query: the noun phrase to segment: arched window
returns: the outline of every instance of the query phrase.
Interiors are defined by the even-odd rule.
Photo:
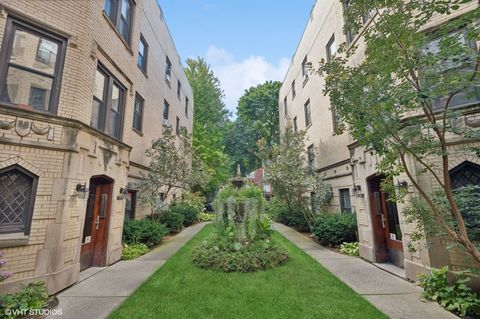
[[[464,186],[471,185],[476,185],[480,186],[480,165],[470,162],[466,161],[451,170],[450,174],[452,186],[453,189],[457,189]]]
[[[23,233],[27,236],[30,232],[30,228],[34,206],[38,177],[25,169],[17,165],[13,165],[0,170],[0,233]]]

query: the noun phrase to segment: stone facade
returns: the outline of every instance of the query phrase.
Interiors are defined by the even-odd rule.
[[[5,251],[7,263],[3,270],[13,272],[13,276],[0,286],[0,292],[15,291],[22,283],[45,280],[50,293],[60,291],[78,280],[85,222],[88,196],[77,188],[83,185],[87,188],[94,177],[108,180],[112,187],[107,206],[110,210],[106,224],[106,248],[101,264],[109,265],[119,260],[121,255],[121,239],[126,201],[120,190],[127,189],[135,195],[135,185],[149,164],[144,152],[152,140],[161,136],[164,125],[171,125],[175,131],[176,122],[192,132],[193,104],[192,92],[179,57],[163,17],[163,12],[155,0],[132,0],[128,42],[106,12],[106,0],[66,1],[62,0],[42,1],[16,0],[0,0],[0,36],[2,56],[8,56],[8,48],[13,46],[12,53],[29,59],[29,50],[37,50],[37,61],[41,44],[33,47],[28,41],[30,32],[16,38],[12,46],[6,40],[13,37],[8,26],[11,21],[32,31],[51,35],[64,41],[65,54],[58,65],[58,103],[53,101],[54,111],[41,112],[32,107],[36,98],[30,91],[30,102],[21,104],[1,99],[0,104],[0,172],[11,167],[18,167],[37,179],[36,192],[30,202],[34,203],[29,234],[1,232],[2,224],[0,224],[0,250]],[[107,73],[117,86],[125,89],[122,98],[106,105],[113,108],[113,104],[120,105],[119,114],[113,125],[120,128],[118,138],[92,126],[92,99],[97,92],[96,79],[99,66]],[[16,85],[32,82],[47,82],[28,78],[20,73],[5,77],[2,72],[2,82],[8,77],[8,94],[19,101],[29,100],[23,92],[32,88]],[[133,128],[136,94],[144,100],[141,130]],[[141,36],[148,45],[146,70],[142,70],[137,64]],[[133,208],[135,218],[141,218],[147,211],[137,203]],[[164,119],[163,110],[165,101],[169,103],[168,124]],[[166,81],[166,58],[170,61],[169,81]],[[48,68],[42,68],[42,74],[50,72]],[[53,99],[55,89],[47,93]],[[36,61],[31,67],[39,69]],[[45,84],[40,90],[52,87]],[[55,57],[60,59],[61,49]],[[177,83],[181,83],[181,88],[177,91]],[[10,62],[27,63],[18,60]]]
[[[381,244],[375,233],[375,226],[379,221],[375,210],[376,200],[372,189],[374,180],[379,174],[376,167],[379,160],[376,154],[359,146],[348,134],[334,135],[334,117],[328,97],[323,95],[323,80],[319,75],[303,71],[305,62],[310,63],[315,67],[318,60],[325,59],[342,43],[346,42],[358,46],[358,50],[351,58],[351,64],[359,64],[363,58],[364,46],[361,29],[356,36],[350,38],[344,32],[344,8],[339,0],[317,1],[313,8],[308,22],[281,89],[279,99],[280,126],[282,133],[288,124],[306,131],[310,141],[318,151],[315,157],[315,168],[323,174],[325,180],[332,185],[334,200],[325,208],[329,211],[337,212],[349,206],[351,211],[356,213],[361,257],[372,262],[391,262],[404,269],[408,279],[417,280],[417,274],[431,267],[440,267],[448,264],[452,270],[463,270],[475,264],[458,251],[445,249],[445,243],[435,242],[427,249],[423,244],[416,253],[410,253],[407,248],[414,225],[405,223],[401,212],[415,193],[408,194],[406,204],[397,203],[399,232],[390,234],[392,240],[396,242],[397,250],[389,260],[381,260],[379,253]],[[452,137],[451,141],[457,143],[451,147],[452,156],[451,161],[452,169],[465,162],[478,164],[479,160],[473,153],[465,151],[466,147],[458,137]],[[465,113],[463,125],[474,122],[479,110],[475,106]],[[435,185],[433,178],[418,177],[419,183],[427,189],[434,189]],[[448,18],[450,19],[475,8],[479,5],[473,1]],[[449,21],[444,17],[434,17],[427,27],[429,29]],[[307,123],[307,106],[310,101],[311,125]],[[400,176],[395,183],[408,180],[406,176]],[[415,162],[410,159],[411,168],[415,171]],[[364,29],[368,27],[369,21],[365,21]],[[345,201],[345,195],[350,197]]]

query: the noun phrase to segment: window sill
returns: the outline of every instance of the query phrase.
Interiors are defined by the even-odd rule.
[[[29,236],[24,234],[25,233],[12,233],[8,234],[0,234],[0,248],[14,247],[17,246],[23,246],[28,244]]]
[[[144,136],[144,133],[141,131],[133,127],[132,126],[132,130],[136,133],[142,137]]]
[[[117,28],[110,20],[110,19],[105,12],[106,11],[102,11],[103,16],[106,20],[109,25],[117,35],[131,55],[133,56],[134,54],[133,50],[131,48],[130,44],[126,42],[126,41],[120,33]]]

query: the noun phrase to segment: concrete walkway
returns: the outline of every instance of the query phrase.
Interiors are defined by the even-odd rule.
[[[358,258],[348,256],[336,253],[321,246],[309,238],[288,227],[281,224],[276,224],[277,230],[284,236],[316,260],[337,277],[366,299],[392,319],[458,319],[458,317],[445,310],[437,304],[432,302],[422,301],[420,295],[421,289],[413,284],[378,268],[373,265]]]
[[[57,319],[61,318],[76,319],[96,319],[105,318],[116,308],[122,304],[129,295],[146,280],[174,254],[207,224],[201,223],[188,228],[175,236],[165,243],[143,256],[135,260],[129,261],[121,261],[109,267],[97,268],[88,269],[80,274],[80,281],[76,284],[62,292],[58,295],[59,303],[57,308],[62,310],[62,316],[49,316],[48,319]]]

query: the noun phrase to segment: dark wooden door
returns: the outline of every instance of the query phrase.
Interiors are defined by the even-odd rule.
[[[108,231],[111,207],[112,189],[113,184],[109,181],[102,178],[91,179],[89,190],[89,197],[87,202],[87,206],[81,250],[81,256],[80,261],[82,270],[92,266],[104,266],[106,263],[106,253],[108,237]]]

